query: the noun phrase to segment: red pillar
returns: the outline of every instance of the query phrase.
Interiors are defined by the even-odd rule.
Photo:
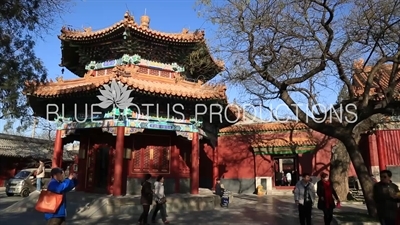
[[[117,129],[116,143],[114,172],[113,191],[113,196],[121,196],[122,194],[122,179],[124,160],[124,156],[123,158],[124,152],[124,139],[125,127],[123,126],[118,126]]]
[[[382,132],[381,130],[377,130],[376,133],[376,138],[378,154],[379,168],[380,171],[385,170],[386,170],[387,161],[386,158],[386,152],[387,154],[384,144],[384,140],[381,139],[383,139]]]
[[[216,180],[219,176],[218,159],[218,142],[214,148],[213,155],[213,190],[216,184]]]
[[[61,167],[63,159],[63,150],[62,145],[61,130],[57,130],[55,139],[53,153],[52,164],[52,168],[57,167]]]
[[[176,145],[176,144],[172,146],[171,147],[171,172],[174,177],[175,181],[175,193],[180,193],[180,172],[179,168],[180,151]],[[176,139],[175,140],[176,142]]]
[[[191,164],[190,176],[191,184],[191,194],[198,194],[199,192],[199,134],[196,132],[193,133],[192,144]]]
[[[78,161],[78,183],[76,189],[78,191],[82,191],[85,189],[86,177],[86,168],[87,158],[87,154],[89,142],[88,132],[82,132],[80,136],[80,147]],[[82,155],[82,150],[84,153],[83,157]]]

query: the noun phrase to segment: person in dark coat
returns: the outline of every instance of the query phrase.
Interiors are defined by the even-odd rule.
[[[282,174],[283,173],[279,172],[274,173],[276,174],[276,186],[283,186],[282,181]]]
[[[329,178],[328,174],[322,172],[321,176],[321,180],[317,182],[317,194],[319,199],[318,200],[318,209],[322,210],[324,214],[324,224],[326,225],[330,225],[333,219],[333,211],[335,207],[335,200],[339,203],[340,201],[336,192],[333,187],[332,183],[329,179]]]
[[[151,176],[150,174],[146,174],[144,180],[141,185],[142,185],[140,202],[141,202],[143,209],[143,211],[138,221],[139,224],[147,225],[149,223],[147,223],[149,211],[152,204],[153,198],[153,194],[152,185],[150,182]]]
[[[224,190],[222,183],[221,185],[221,180],[218,178],[216,181],[215,190],[215,194],[221,197],[223,196]]]
[[[380,173],[380,181],[375,184],[373,190],[373,195],[377,208],[377,213],[379,221],[384,225],[396,225],[396,216],[398,208],[396,203],[400,202],[400,197],[396,194],[400,191],[398,186],[391,181],[392,173],[390,170],[381,170]]]

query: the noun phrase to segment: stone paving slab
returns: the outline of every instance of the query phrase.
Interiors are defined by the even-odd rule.
[[[213,225],[218,224],[226,225],[245,224],[285,225],[290,224],[299,224],[297,208],[293,202],[293,197],[284,197],[270,196],[259,198],[252,196],[235,196],[235,202],[228,209],[220,208],[210,211],[183,213],[170,213],[168,218],[172,224],[182,225],[185,224]],[[128,215],[126,214],[110,216],[96,215],[96,217],[88,218],[79,217],[73,220],[68,220],[68,225],[82,225],[86,224],[101,225],[111,224],[120,225],[131,225],[136,223],[140,212],[135,215]],[[0,213],[0,225],[43,225],[45,221],[42,214],[36,212],[14,213]],[[316,209],[313,212],[313,220],[315,225],[323,224],[322,212]]]
[[[368,215],[368,211],[366,205],[360,204],[343,204],[341,208],[339,209],[335,209],[334,218],[336,213],[336,218],[335,218],[338,224],[343,225],[378,225],[381,223],[375,222],[367,222],[363,221],[366,219],[359,218],[359,220],[364,220],[362,221],[358,221],[348,222],[340,221],[341,217],[342,219],[344,215],[341,213],[349,213],[352,215],[357,214],[361,214]],[[352,218],[357,218],[357,216],[352,216]]]

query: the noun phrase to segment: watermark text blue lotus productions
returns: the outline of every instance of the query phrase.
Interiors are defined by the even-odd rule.
[[[293,121],[300,122],[298,118],[301,111],[306,113],[309,117],[306,119],[317,123],[338,122],[355,123],[358,119],[357,115],[355,111],[357,105],[351,104],[344,105],[334,109],[332,105],[327,105],[319,104],[310,106],[306,104],[297,104],[293,106],[295,112],[293,113],[286,104],[272,105],[268,107],[260,107],[249,104],[244,104],[240,105],[236,104],[223,105],[219,104],[197,104],[190,108],[181,103],[171,104],[148,103],[138,104],[125,102],[121,105],[128,108],[121,109],[117,107],[111,107],[112,103],[106,106],[113,109],[118,109],[118,114],[126,116],[131,119],[149,120],[159,118],[176,121],[185,121],[189,120],[202,121],[208,121],[211,123],[223,123],[227,122],[233,124],[245,119],[248,123],[255,122],[286,122]],[[63,118],[69,117],[70,119],[79,123],[90,122],[101,119],[112,119],[106,116],[105,109],[105,102],[98,104],[77,104],[66,106],[62,104],[48,104],[46,107],[46,119],[49,121],[50,117]],[[192,115],[187,115],[188,111],[192,112]],[[113,116],[119,116],[114,113]],[[318,117],[313,115],[319,114]],[[322,111],[326,113],[318,113]],[[114,106],[119,106],[115,103]],[[129,115],[126,114],[129,110]],[[255,116],[248,116],[251,114]]]

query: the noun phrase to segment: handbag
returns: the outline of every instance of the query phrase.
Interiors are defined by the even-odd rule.
[[[164,196],[165,197],[158,198],[156,199],[156,203],[161,204],[167,203],[166,202],[166,197]],[[159,193],[161,188],[161,185],[163,184],[158,184],[156,188],[156,190],[157,188],[156,193]]]
[[[39,198],[35,206],[35,209],[39,212],[45,213],[49,213],[54,214],[59,208],[62,203],[63,199],[63,195],[61,194],[54,193],[49,191],[44,190],[40,192]]]
[[[163,197],[157,200],[157,202],[158,204],[162,204],[166,203],[166,199],[167,198]]]

